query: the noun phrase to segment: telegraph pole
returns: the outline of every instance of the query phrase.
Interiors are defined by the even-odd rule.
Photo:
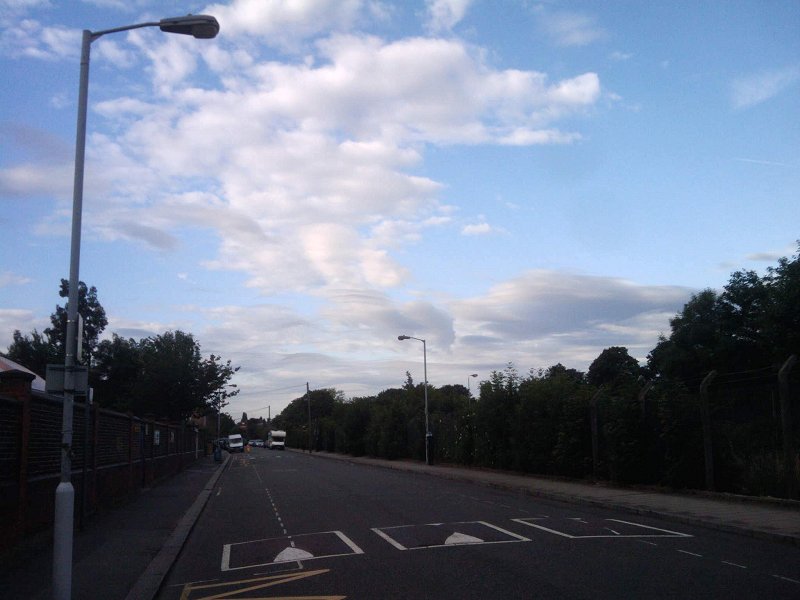
[[[309,385],[307,381],[306,385],[307,391],[306,393],[308,409],[308,450],[310,454],[311,452],[312,435],[311,430],[311,415],[310,394]]]

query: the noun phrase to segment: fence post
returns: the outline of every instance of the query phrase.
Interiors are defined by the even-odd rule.
[[[98,505],[98,463],[99,455],[98,450],[100,419],[100,408],[97,403],[93,403],[92,410],[92,483],[91,490],[92,510],[96,512]]]
[[[708,387],[717,375],[717,371],[713,370],[706,375],[701,383],[700,388],[700,412],[703,434],[704,452],[705,474],[706,489],[709,491],[714,491],[714,472],[711,421],[708,394]]]
[[[597,405],[599,397],[602,391],[602,387],[593,394],[590,400],[590,413],[591,433],[592,447],[593,469],[593,477],[596,483],[599,478],[599,437],[598,414]]]
[[[791,355],[782,366],[778,374],[781,411],[782,432],[784,456],[784,468],[787,494],[790,499],[796,499],[798,492],[798,487],[796,463],[797,459],[794,447],[789,379],[789,373],[798,361],[797,355]]]
[[[20,534],[24,534],[27,526],[28,482],[28,470],[29,454],[31,419],[31,395],[28,394],[22,397],[20,452],[19,485],[18,525]]]
[[[135,433],[136,435],[134,420],[132,412],[128,411],[128,446],[128,493],[133,494],[135,489],[134,484],[134,447]]]
[[[27,512],[28,470],[28,453],[30,433],[31,387],[35,375],[18,370],[11,370],[0,372],[0,392],[21,402],[19,438],[20,445],[19,452],[20,459],[18,471],[18,499],[16,523],[16,530],[11,534],[22,537],[26,529]]]

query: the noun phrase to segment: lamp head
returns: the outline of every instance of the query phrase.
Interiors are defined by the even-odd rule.
[[[181,17],[166,18],[159,21],[159,26],[161,31],[189,35],[199,39],[213,39],[218,33],[220,28],[218,22],[215,17],[208,15],[188,15]]]
[[[398,340],[402,341],[405,340],[410,339],[410,337],[406,335],[399,335],[398,338]]]

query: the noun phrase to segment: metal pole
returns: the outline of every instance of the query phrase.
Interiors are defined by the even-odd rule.
[[[71,599],[74,496],[74,489],[71,482],[71,454],[75,385],[74,368],[76,364],[78,303],[79,299],[79,270],[86,131],[90,50],[92,32],[84,29],[82,37],[75,160],[69,282],[65,350],[64,397],[62,427],[61,480],[56,490],[55,508],[53,570],[53,592],[55,600],[67,600]]]
[[[598,410],[597,406],[599,398],[602,392],[602,385],[593,395],[590,400],[590,418],[591,436],[592,452],[593,478],[596,483],[599,479],[599,437]]]
[[[426,464],[431,465],[430,454],[430,442],[432,435],[429,425],[428,402],[428,391],[427,368],[426,341],[422,338],[424,359],[424,392],[425,414],[425,418],[426,438],[425,442]]]
[[[795,468],[796,462],[793,438],[789,373],[798,361],[798,356],[793,354],[783,364],[778,375],[782,433],[784,456],[784,470],[786,481],[787,498],[796,499],[798,491],[798,483]]]
[[[700,388],[700,407],[701,421],[703,433],[704,455],[705,473],[706,489],[709,491],[714,491],[714,469],[713,458],[712,429],[708,393],[708,388],[717,375],[717,371],[713,370],[706,375],[701,383]]]
[[[311,454],[311,444],[312,440],[311,427],[311,413],[310,396],[309,385],[307,381],[306,385],[307,389],[306,396],[307,396],[308,414],[308,450]]]

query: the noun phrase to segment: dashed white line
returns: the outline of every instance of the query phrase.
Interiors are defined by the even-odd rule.
[[[677,552],[683,553],[689,555],[702,558],[703,556],[704,555],[694,553],[687,551],[678,549]]]
[[[736,567],[743,569],[747,569],[748,567],[744,565],[739,564],[723,560],[721,562],[724,564]]]
[[[774,575],[773,573],[772,577],[785,581],[792,582],[790,583],[800,584],[800,581],[786,577],[785,577],[778,575]]]

